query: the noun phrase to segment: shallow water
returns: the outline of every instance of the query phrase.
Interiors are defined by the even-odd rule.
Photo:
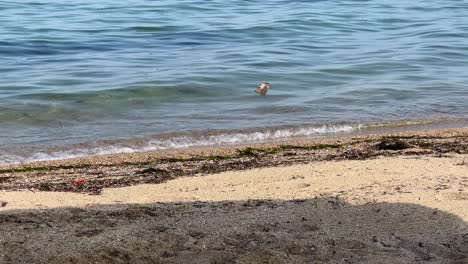
[[[209,143],[221,144],[349,132],[358,130],[370,123],[376,124],[409,120],[449,120],[468,117],[468,1],[228,1],[98,1],[82,1],[75,3],[55,0],[51,1],[0,1],[0,133],[1,163],[51,158],[50,149],[61,146],[55,156],[77,151],[77,144],[99,145],[98,151],[85,147],[82,155],[143,150],[157,138],[164,148],[197,146],[200,138],[206,138]],[[270,81],[271,89],[267,98],[253,93],[260,81]],[[134,138],[141,138],[145,143],[132,144]],[[210,133],[224,135],[213,140]],[[264,137],[266,126],[271,133]]]

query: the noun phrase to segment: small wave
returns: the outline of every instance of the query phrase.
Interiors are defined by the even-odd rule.
[[[303,127],[296,127],[273,129],[266,129],[258,131],[230,132],[220,132],[213,134],[196,136],[190,135],[168,136],[167,135],[157,136],[155,138],[146,140],[143,144],[129,145],[128,141],[122,141],[121,143],[107,144],[98,146],[82,147],[51,151],[35,151],[32,155],[10,154],[6,153],[0,154],[0,164],[14,164],[41,161],[68,159],[113,154],[177,149],[200,147],[211,147],[229,145],[238,145],[269,142],[312,137],[319,135],[349,133],[361,129],[362,125],[330,125]]]
[[[158,150],[161,149],[173,149],[194,147],[203,146],[218,146],[227,144],[232,145],[247,143],[252,143],[273,141],[283,139],[287,139],[305,137],[322,134],[344,133],[348,133],[361,128],[361,125],[353,126],[349,125],[329,126],[324,125],[320,127],[309,127],[285,129],[269,130],[247,133],[230,133],[208,136],[204,136],[200,138],[182,137],[178,137],[168,140],[152,140],[148,142],[147,148]]]

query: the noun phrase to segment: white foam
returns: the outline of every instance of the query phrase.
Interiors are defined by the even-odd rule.
[[[229,144],[229,145],[245,143],[253,143],[264,142],[272,140],[284,139],[313,136],[319,134],[344,133],[348,133],[360,128],[362,126],[354,126],[347,125],[343,126],[327,126],[292,129],[286,129],[270,130],[247,133],[232,133],[213,135],[206,137],[197,138],[185,137],[178,137],[167,140],[150,140],[145,150],[150,150],[173,149],[201,146],[216,146]]]
[[[180,149],[194,147],[200,147],[257,143],[279,140],[285,140],[295,138],[305,138],[316,135],[325,134],[348,133],[356,130],[361,129],[361,125],[325,125],[318,127],[309,127],[293,128],[273,129],[261,131],[240,133],[224,133],[199,137],[181,136],[165,139],[152,139],[142,146],[135,147],[112,145],[88,148],[80,148],[68,150],[49,152],[38,152],[28,156],[23,156],[4,154],[0,155],[0,164],[13,164],[39,161],[56,160],[76,158],[98,155],[103,155],[123,153],[128,153],[174,149]]]

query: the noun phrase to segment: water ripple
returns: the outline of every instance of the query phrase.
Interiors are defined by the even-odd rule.
[[[0,146],[37,142],[47,145],[59,139],[68,144],[110,138],[136,137],[184,130],[239,129],[268,126],[272,124],[293,125],[332,123],[355,121],[385,121],[430,118],[467,118],[468,50],[468,1],[351,1],[288,1],[284,0],[186,1],[163,0],[159,1],[80,1],[0,1],[0,54],[2,58],[0,92]],[[259,97],[253,91],[260,81],[270,81],[272,87],[268,97]]]

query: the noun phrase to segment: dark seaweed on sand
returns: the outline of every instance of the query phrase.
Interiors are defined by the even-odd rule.
[[[99,194],[103,188],[121,187],[146,183],[159,184],[178,177],[206,174],[266,167],[308,163],[316,161],[329,160],[359,160],[375,158],[379,156],[412,155],[432,155],[439,156],[452,153],[461,154],[468,154],[468,135],[462,133],[451,136],[439,136],[421,135],[411,136],[399,135],[368,138],[358,138],[332,144],[281,144],[274,146],[240,147],[234,154],[224,155],[199,155],[183,157],[157,158],[140,162],[125,162],[117,164],[94,164],[88,163],[59,165],[55,166],[26,166],[17,168],[0,170],[0,190],[31,190],[46,191],[79,192],[94,194]],[[80,184],[75,184],[76,179],[82,181]]]

